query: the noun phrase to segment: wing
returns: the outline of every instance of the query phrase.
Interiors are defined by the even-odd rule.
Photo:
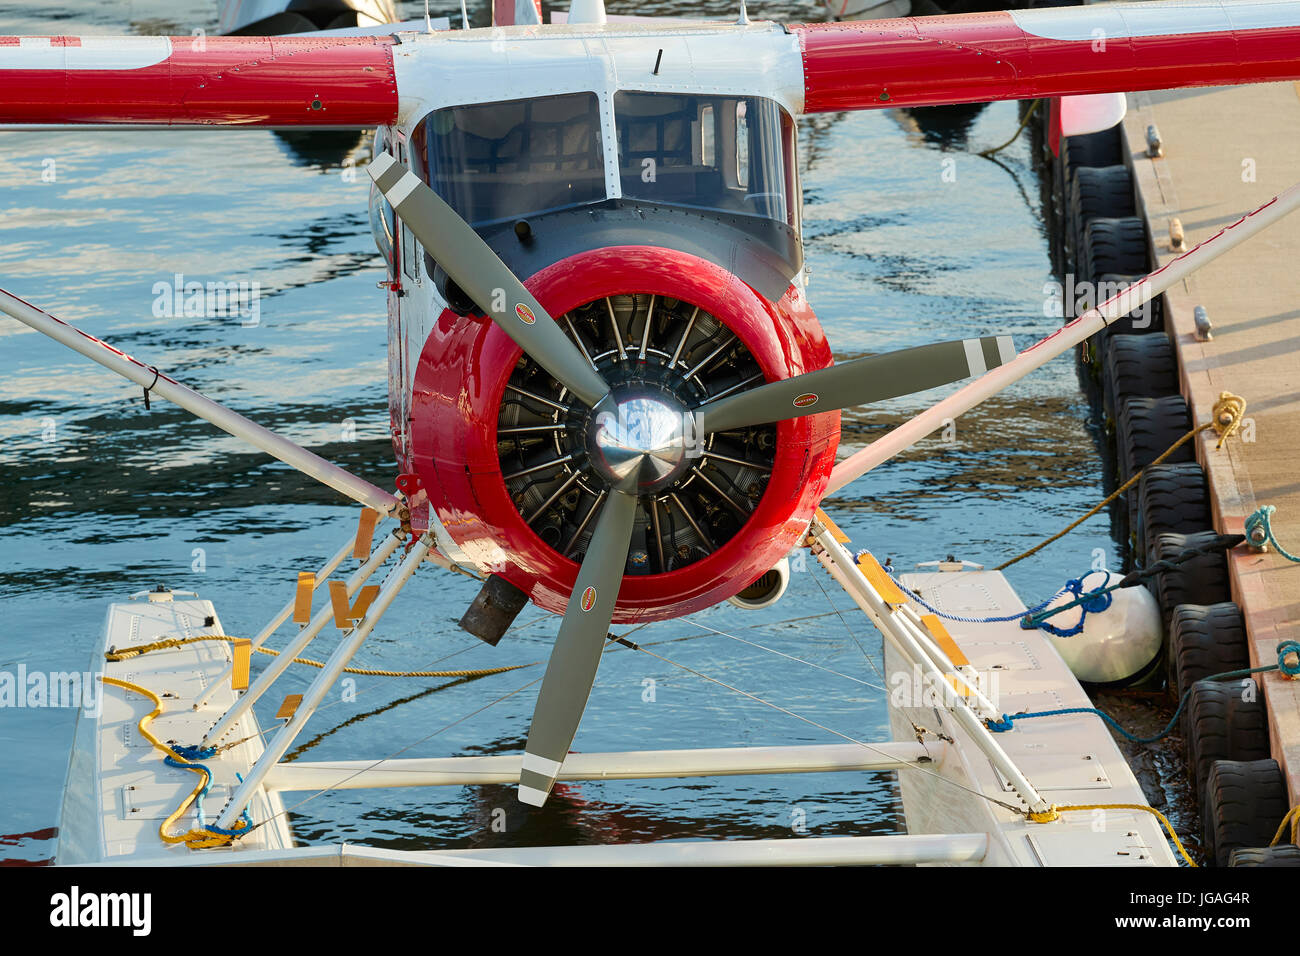
[[[804,66],[805,112],[936,105],[1123,91],[1257,83],[1300,79],[1300,2],[1285,0],[1166,0],[1156,3],[1124,3],[862,22],[793,25],[787,29],[797,37]]]
[[[1300,0],[1166,0],[1156,3],[1135,3],[787,27],[792,39],[768,65],[789,72],[791,107],[798,108],[798,79],[803,81],[803,113],[929,105],[1300,79]],[[70,125],[162,127],[224,125],[288,128],[366,128],[393,123],[399,112],[393,36],[298,37],[0,37],[0,128],[56,128]],[[737,26],[737,44],[770,43],[774,24],[764,29]],[[517,0],[512,14],[503,0],[497,16],[532,15],[533,0]],[[495,31],[467,31],[466,38],[488,41]],[[419,59],[415,44],[403,63]],[[718,24],[699,28],[716,35]]]
[[[251,126],[285,128],[368,128],[393,122],[399,109],[391,37],[306,37],[0,37],[0,128],[40,129],[72,125],[158,127],[197,126]]]

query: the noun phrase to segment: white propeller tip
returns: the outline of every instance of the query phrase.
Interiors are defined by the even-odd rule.
[[[1017,355],[1011,336],[999,336],[997,339],[997,344],[1000,360],[1003,365],[1007,364],[1014,359]]]
[[[531,787],[520,785],[518,789],[518,798],[520,802],[533,806],[540,807],[544,805],[549,795],[547,792]]]

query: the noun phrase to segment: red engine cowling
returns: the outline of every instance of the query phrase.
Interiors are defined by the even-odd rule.
[[[445,309],[425,343],[414,377],[410,425],[412,466],[446,530],[473,561],[522,589],[537,605],[558,613],[564,610],[579,566],[541,538],[526,522],[508,491],[498,453],[497,412],[523,350],[492,322],[480,316],[463,317]],[[556,318],[604,297],[640,293],[674,298],[710,313],[736,335],[769,382],[830,365],[831,351],[818,321],[800,292],[791,285],[777,303],[769,302],[733,274],[701,258],[663,248],[630,246],[606,248],[574,255],[540,271],[525,283],[541,304]],[[771,471],[751,516],[732,537],[706,557],[673,571],[625,576],[613,620],[620,623],[667,619],[710,606],[734,594],[768,570],[798,542],[819,502],[834,462],[839,432],[839,411],[778,422]]]

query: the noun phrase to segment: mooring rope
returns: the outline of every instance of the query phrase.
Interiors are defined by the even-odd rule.
[[[902,583],[892,566],[883,566],[899,589],[912,601],[936,616],[959,623],[981,624],[1019,621],[1023,629],[1041,628],[1059,637],[1070,637],[1082,633],[1087,614],[1104,612],[1112,602],[1111,593],[1121,588],[1134,586],[1149,578],[1173,568],[1197,556],[1234,547],[1246,540],[1244,535],[1219,535],[1209,542],[1183,551],[1171,558],[1160,560],[1145,568],[1131,572],[1114,584],[1085,592],[1083,581],[1093,573],[1105,573],[1109,582],[1112,573],[1104,569],[1094,569],[1076,579],[1071,579],[1052,597],[1022,612],[1000,616],[972,617],[952,614],[942,610]],[[1082,607],[1080,620],[1070,628],[1058,628],[1046,622],[1048,618],[1075,607]],[[1067,593],[1076,595],[1074,599],[1057,607],[1048,607],[1051,603]],[[861,550],[858,555],[869,553]]]
[[[1096,708],[1066,708],[1044,712],[1003,715],[1001,721],[985,721],[991,732],[1000,733],[1012,730],[1016,720],[1044,717],[1084,714],[1097,716],[1130,741],[1140,744],[1156,743],[1173,731],[1190,697],[1192,687],[1182,694],[1178,707],[1168,725],[1159,734],[1144,738],[1132,734],[1110,715]],[[1146,811],[1155,815],[1165,827],[1183,859],[1192,867],[1198,866],[1186,851],[1169,820],[1154,808],[1139,804],[1094,804],[1084,805],[1052,806],[1046,813],[1030,813],[1026,815],[1031,822],[1044,823],[1054,821],[1059,813],[1071,811],[1118,809]],[[1209,676],[1204,680],[1221,681],[1266,672],[1279,671],[1290,679],[1300,678],[1300,641],[1283,641],[1277,645],[1278,663],[1254,668],[1239,669]],[[1300,806],[1290,810],[1283,819],[1270,845],[1278,845],[1289,827],[1292,844],[1300,838]]]
[[[1215,403],[1210,421],[1195,427],[1183,435],[1153,461],[1139,470],[1123,484],[1093,508],[1059,532],[1013,558],[997,566],[994,570],[1000,571],[1036,553],[1067,534],[1101,511],[1135,485],[1148,468],[1161,464],[1180,447],[1205,430],[1213,428],[1219,437],[1215,450],[1221,449],[1225,440],[1239,429],[1244,418],[1247,400],[1224,390]]]
[[[1277,511],[1276,506],[1266,505],[1260,507],[1246,519],[1244,529],[1248,540],[1256,547],[1263,548],[1270,544],[1280,556],[1293,563],[1300,563],[1300,557],[1289,552],[1276,540],[1271,525],[1271,516]]]
[[[896,586],[911,600],[929,612],[943,619],[959,623],[981,624],[990,623],[1002,623],[1021,620],[1028,614],[1032,614],[1043,610],[1054,600],[1069,591],[1069,586],[1064,587],[1050,598],[1027,610],[1008,615],[984,617],[969,617],[952,614],[937,607],[926,600],[918,593],[914,591],[901,582],[895,569],[890,565],[882,565]],[[870,553],[864,550],[857,553],[854,558]]]
[[[994,734],[1011,731],[1016,720],[1081,714],[1097,716],[1131,742],[1139,744],[1149,744],[1157,742],[1172,732],[1188,702],[1192,688],[1188,687],[1181,696],[1178,706],[1169,722],[1162,731],[1152,737],[1139,737],[1126,730],[1114,717],[1097,708],[1067,708],[1038,712],[1027,712],[1002,716],[1001,720],[986,720],[985,724]],[[1278,662],[1253,668],[1238,669],[1207,676],[1203,680],[1220,681],[1247,677],[1254,674],[1277,671],[1289,679],[1300,677],[1300,642],[1289,640],[1278,643],[1276,650]]]
[[[1111,592],[1121,585],[1104,586],[1085,593],[1083,581],[1092,573],[1106,574],[1105,582],[1109,582],[1112,575],[1108,570],[1101,569],[1068,581],[1065,590],[1074,595],[1074,600],[1055,608],[1047,608],[1026,614],[1020,623],[1021,628],[1026,630],[1038,628],[1058,637],[1073,637],[1083,632],[1088,615],[1102,613],[1110,607],[1113,601]],[[1079,620],[1073,626],[1061,628],[1047,622],[1047,618],[1077,606],[1080,610]]]
[[[1290,829],[1290,843],[1295,844],[1300,843],[1300,804],[1291,809],[1284,816],[1273,839],[1270,843],[1270,847],[1279,845],[1288,828]]]
[[[1074,600],[1055,608],[1028,611],[1020,622],[1023,629],[1041,628],[1059,637],[1070,637],[1082,632],[1087,613],[1099,613],[1109,607],[1111,602],[1110,594],[1121,588],[1133,587],[1152,577],[1172,569],[1196,557],[1222,550],[1230,550],[1246,540],[1244,535],[1218,535],[1206,543],[1186,549],[1173,557],[1157,561],[1144,568],[1130,572],[1116,583],[1082,594],[1082,580],[1089,575],[1069,581],[1066,589],[1077,595]],[[1046,618],[1078,606],[1084,608],[1078,625],[1068,629],[1058,629],[1046,623]],[[1102,571],[1108,575],[1109,581],[1110,571]]]
[[[1011,145],[1023,131],[1041,103],[1041,99],[1035,99],[1029,107],[1012,136],[1006,141],[1000,145],[992,148],[980,151],[978,155],[984,157],[990,157]]]
[[[1109,809],[1143,811],[1154,815],[1165,828],[1180,854],[1189,867],[1198,868],[1199,866],[1190,856],[1182,843],[1168,818],[1158,810],[1146,804],[1090,804],[1086,805],[1068,805],[1060,806],[1052,805],[1046,812],[1026,814],[1029,821],[1036,823],[1048,823],[1057,820],[1060,813],[1076,811],[1105,810]]]
[[[164,754],[164,760],[168,765],[196,773],[200,778],[193,791],[185,797],[180,806],[163,821],[158,832],[163,841],[170,844],[183,843],[193,850],[227,845],[252,829],[246,818],[239,820],[244,825],[231,830],[218,829],[208,826],[178,834],[168,832],[174,824],[188,809],[207,792],[212,775],[207,767],[184,756],[184,752],[195,752],[193,748],[173,749],[150,732],[149,727],[153,720],[163,713],[163,703],[160,697],[145,687],[111,677],[101,675],[102,682],[136,693],[152,701],[154,709],[139,720],[137,727],[141,735]]]
[[[436,671],[399,671],[345,667],[343,673],[369,676],[402,677],[476,677],[492,675],[532,666],[537,662],[484,669]],[[106,661],[117,662],[129,659],[155,651],[179,647],[190,644],[212,641],[234,643],[241,639],[225,635],[213,635],[189,638],[170,638],[120,651],[111,648],[105,655]],[[292,662],[318,668],[325,668],[323,662],[305,658],[295,657]],[[263,647],[251,648],[256,652],[278,657],[281,652]]]

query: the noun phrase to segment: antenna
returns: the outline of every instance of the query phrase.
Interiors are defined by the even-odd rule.
[[[462,28],[466,30],[469,29],[466,0],[461,0],[462,24]],[[426,6],[428,1],[426,0]]]
[[[425,5],[426,31],[432,35],[433,31],[430,13],[429,0],[425,0],[424,7]]]
[[[736,22],[737,25],[749,25],[751,21],[748,16],[745,0],[741,0],[738,20]]]

